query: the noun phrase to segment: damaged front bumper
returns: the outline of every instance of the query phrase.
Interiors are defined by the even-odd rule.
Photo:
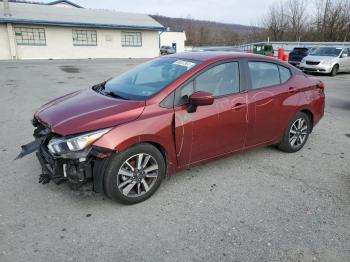
[[[102,168],[104,160],[115,152],[109,149],[91,146],[83,150],[62,155],[55,155],[50,152],[47,146],[49,141],[56,136],[50,130],[39,123],[35,121],[34,141],[22,146],[22,150],[16,159],[21,158],[26,155],[35,152],[40,164],[42,168],[42,172],[39,178],[39,182],[45,184],[52,181],[57,184],[66,181],[75,188],[92,179],[93,181],[93,190],[96,192],[102,192],[103,190],[102,182],[103,170]]]

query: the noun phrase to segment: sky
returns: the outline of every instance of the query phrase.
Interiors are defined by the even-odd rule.
[[[73,2],[87,8],[110,9],[118,11],[142,13],[152,14],[156,14],[173,17],[191,18],[196,19],[247,25],[258,25],[257,23],[267,10],[270,4],[279,2],[276,0],[70,0]],[[44,2],[52,2],[49,0],[44,0]]]

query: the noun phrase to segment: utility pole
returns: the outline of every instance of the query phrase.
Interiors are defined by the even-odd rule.
[[[3,0],[4,11],[4,15],[5,17],[10,16],[11,16],[11,14],[8,0]]]

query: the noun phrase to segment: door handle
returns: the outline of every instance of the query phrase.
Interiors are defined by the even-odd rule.
[[[288,89],[288,93],[291,94],[295,93],[296,92],[296,88],[295,87],[291,87]]]
[[[237,111],[246,106],[246,103],[236,103],[232,108],[232,109]]]

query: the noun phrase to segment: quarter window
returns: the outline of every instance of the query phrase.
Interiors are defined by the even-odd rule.
[[[20,45],[46,45],[46,41],[45,30],[44,28],[40,28],[22,27],[14,27],[15,35],[17,44]]]
[[[281,83],[285,83],[286,82],[290,79],[291,75],[291,74],[290,70],[283,66],[278,66],[279,70]]]
[[[276,85],[280,84],[280,79],[279,70],[277,65],[273,63],[263,62],[248,62],[251,78],[252,88],[255,89]]]
[[[74,30],[72,31],[73,39],[73,45],[76,46],[96,46],[97,44],[97,35],[96,30]]]
[[[121,43],[123,47],[141,47],[142,45],[142,37],[141,32],[122,32],[121,39]]]
[[[188,99],[191,94],[194,93],[194,81],[191,81],[191,82],[182,87],[180,90],[179,100],[177,104],[176,102],[177,105],[182,105],[188,103]]]

